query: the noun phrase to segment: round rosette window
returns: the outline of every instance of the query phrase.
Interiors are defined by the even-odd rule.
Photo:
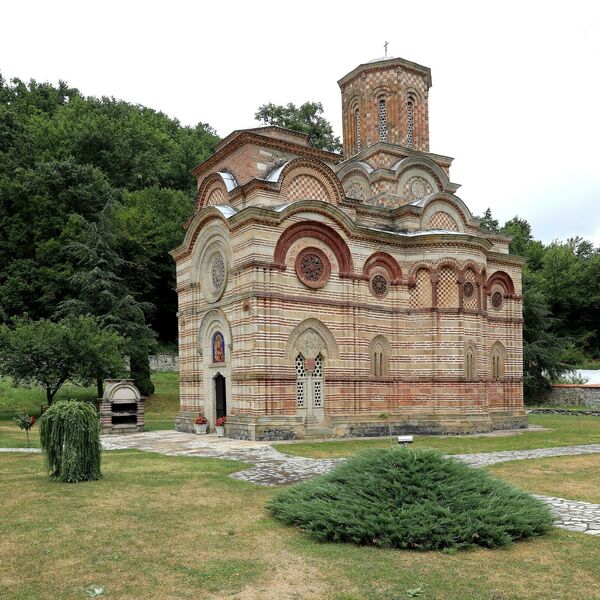
[[[220,298],[226,285],[227,272],[225,258],[221,252],[216,252],[211,255],[208,262],[207,277],[207,288],[209,300],[215,302]]]
[[[468,281],[464,283],[463,288],[463,295],[465,299],[469,299],[473,297],[475,292],[474,284]]]
[[[389,287],[389,281],[386,275],[380,272],[377,272],[371,277],[369,285],[372,292],[376,297],[382,298],[388,293]]]
[[[323,287],[330,278],[331,270],[331,264],[325,253],[319,248],[310,247],[302,250],[298,255],[295,262],[295,267],[296,273],[301,282],[309,288],[316,289]]]
[[[493,308],[497,310],[500,310],[503,304],[503,295],[501,292],[497,291],[492,294],[491,299],[491,303]]]

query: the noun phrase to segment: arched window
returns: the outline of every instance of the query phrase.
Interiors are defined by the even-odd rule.
[[[492,378],[495,380],[501,380],[504,376],[504,368],[505,352],[504,348],[500,342],[496,342],[493,346],[491,356]]]
[[[361,130],[360,113],[359,108],[355,108],[355,130],[356,148],[356,152],[360,152],[361,148]]]
[[[378,378],[388,376],[389,368],[389,358],[391,354],[391,347],[388,340],[383,335],[377,335],[371,342],[369,346],[370,368],[370,373],[372,377]]]
[[[474,347],[470,344],[468,344],[465,351],[465,376],[467,380],[473,380],[475,377],[475,352]]]
[[[410,95],[407,100],[407,147],[414,147],[414,98]]]
[[[387,142],[388,135],[387,118],[387,104],[385,98],[379,98],[379,126],[380,142]]]
[[[372,372],[375,377],[380,377],[384,375],[384,354],[382,346],[378,344],[375,348],[372,354]]]

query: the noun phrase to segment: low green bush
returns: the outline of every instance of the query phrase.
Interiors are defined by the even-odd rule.
[[[97,412],[92,404],[75,400],[61,400],[53,403],[44,413],[40,419],[40,436],[41,444],[51,476],[68,483],[100,479],[101,447],[99,433],[99,418]]]
[[[340,542],[418,550],[460,549],[476,546],[493,548],[507,545],[515,540],[544,534],[552,528],[553,518],[549,509],[543,502],[486,473],[432,450],[420,449],[395,448],[386,450],[367,450],[348,460],[330,473],[285,489],[271,499],[268,506],[273,515],[285,524],[297,526],[321,541]]]

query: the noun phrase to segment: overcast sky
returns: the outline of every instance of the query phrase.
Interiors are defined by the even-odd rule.
[[[234,129],[256,126],[253,115],[260,104],[320,100],[337,133],[341,135],[341,103],[337,80],[359,64],[383,55],[383,41],[389,41],[389,53],[431,67],[434,87],[430,90],[430,151],[455,157],[450,179],[463,185],[457,193],[477,215],[489,207],[502,223],[516,214],[530,220],[536,237],[546,241],[580,235],[600,244],[600,34],[600,3],[594,0],[472,2],[449,0],[437,2],[394,0],[336,2],[324,0],[241,2],[127,1],[84,2],[15,0],[3,3],[0,13],[0,70],[4,76],[55,82],[61,78],[87,95],[108,95],[158,109],[188,125],[207,121],[223,137]]]

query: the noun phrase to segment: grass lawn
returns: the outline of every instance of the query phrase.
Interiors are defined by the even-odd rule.
[[[0,456],[0,597],[21,600],[55,599],[68,600],[85,598],[88,586],[94,584],[106,587],[106,597],[126,600],[195,598],[360,600],[449,599],[600,599],[600,580],[597,576],[600,548],[597,538],[556,529],[548,536],[494,551],[480,549],[456,554],[420,553],[317,543],[298,531],[278,524],[265,512],[264,505],[274,490],[231,479],[226,475],[243,467],[238,462],[167,456],[131,451],[104,452],[102,481],[69,485],[52,481],[45,475],[41,456],[20,454]]]
[[[45,404],[45,392],[40,388],[27,389],[13,387],[6,378],[0,378],[0,447],[26,447],[26,435],[17,426],[13,419],[14,413],[21,409],[39,417],[41,405]],[[146,401],[145,414],[145,430],[174,429],[176,415],[179,403],[178,373],[152,373],[152,380],[155,385],[155,394]],[[78,398],[84,400],[93,401],[96,396],[96,387],[85,388],[69,384],[65,384],[56,395],[56,399]],[[31,446],[39,447],[39,428],[35,425],[30,434]]]
[[[513,450],[596,443],[600,443],[600,417],[589,417],[535,414],[529,416],[529,423],[546,427],[548,431],[527,431],[517,435],[490,437],[452,436],[415,436],[414,446],[434,448],[449,454],[487,452],[502,450]],[[389,447],[391,443],[395,443],[395,437],[391,442],[389,438],[365,439],[361,438],[347,440],[316,442],[302,442],[286,444],[279,444],[275,446],[281,452],[294,455],[319,458],[348,456],[362,449],[368,448]]]
[[[535,493],[560,497],[600,504],[600,454],[590,455],[556,457],[532,460],[514,461],[499,464],[486,468],[490,473],[508,481],[519,487]]]

